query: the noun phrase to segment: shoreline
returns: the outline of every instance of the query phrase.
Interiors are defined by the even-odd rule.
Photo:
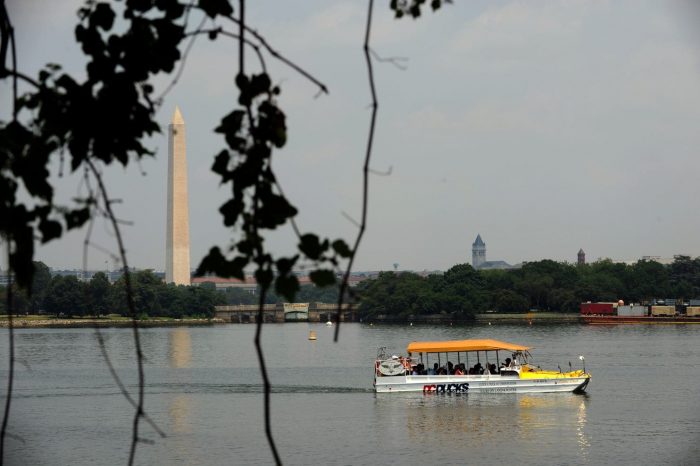
[[[536,313],[495,313],[475,314],[475,322],[518,322],[522,323],[527,322],[548,323],[584,323],[579,313],[538,312]]]
[[[41,319],[33,318],[29,319],[21,317],[13,317],[13,328],[17,329],[28,328],[119,328],[132,327],[133,323],[130,319],[110,320],[112,319],[72,319],[50,318]],[[201,318],[169,319],[156,319],[140,320],[137,321],[139,328],[154,327],[200,326],[210,326],[227,323],[221,319],[215,318],[209,319]],[[0,320],[0,328],[9,328],[7,317]]]
[[[410,323],[431,324],[474,323],[478,324],[493,323],[547,324],[552,323],[585,323],[578,313],[548,313],[497,313],[475,314],[474,320],[462,320],[451,318],[447,316],[416,316],[412,318],[390,319],[382,318],[369,320],[363,323],[388,324],[397,324]],[[12,318],[14,329],[34,328],[129,328],[133,325],[131,319],[87,318],[68,319],[64,318],[38,318],[38,316]],[[158,327],[199,326],[209,326],[238,323],[215,317],[210,319],[202,318],[164,319],[155,318],[137,321],[139,328]],[[8,328],[8,321],[6,316],[0,320],[0,328]]]

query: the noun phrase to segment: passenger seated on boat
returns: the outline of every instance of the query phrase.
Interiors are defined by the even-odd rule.
[[[493,374],[497,374],[498,372],[495,364],[489,364],[488,367],[489,373]]]
[[[511,360],[510,358],[506,358],[505,362],[502,365],[502,367],[508,368],[511,367]]]
[[[464,373],[460,366],[461,365],[457,365],[454,371],[454,375],[464,375]]]
[[[482,363],[478,363],[474,366],[475,372],[475,374],[483,374],[484,372],[484,370],[481,364]]]
[[[443,366],[438,369],[437,375],[447,375],[447,372],[444,366]]]
[[[438,363],[434,363],[434,365],[432,369],[428,369],[427,374],[428,375],[436,375],[438,371],[439,365],[438,367]]]
[[[454,373],[454,366],[452,362],[450,361],[448,361],[448,366],[447,364],[448,369],[447,370],[449,375],[453,375]]]

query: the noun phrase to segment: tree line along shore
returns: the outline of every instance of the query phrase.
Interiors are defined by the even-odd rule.
[[[677,255],[674,262],[669,265],[643,260],[630,265],[606,260],[577,265],[547,260],[525,263],[521,268],[506,270],[476,270],[467,264],[455,265],[444,273],[425,276],[411,272],[382,272],[375,278],[362,281],[345,299],[356,304],[359,318],[365,321],[429,320],[427,316],[442,316],[442,320],[453,318],[459,321],[477,320],[479,314],[525,313],[533,310],[568,313],[578,312],[580,302],[611,301],[644,302],[656,298],[692,299],[700,296],[700,259]],[[104,322],[109,314],[113,323],[128,316],[124,277],[111,284],[104,273],[96,273],[90,281],[80,281],[74,276],[52,276],[48,267],[40,262],[34,262],[35,270],[31,294],[13,285],[13,314],[18,316],[40,314],[57,318],[91,318]],[[143,321],[154,320],[213,319],[216,305],[257,304],[257,296],[238,289],[216,290],[213,283],[191,286],[167,284],[148,270],[131,273],[136,316]],[[311,285],[302,287],[296,295],[296,302],[338,302],[338,285],[321,288]],[[7,287],[0,287],[0,313],[6,314]],[[274,292],[266,296],[268,304],[283,302]],[[25,319],[32,326],[31,319]]]

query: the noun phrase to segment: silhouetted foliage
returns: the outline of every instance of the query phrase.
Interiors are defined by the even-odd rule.
[[[291,269],[301,260],[311,263],[310,279],[319,286],[335,284],[341,261],[348,261],[338,299],[344,297],[348,276],[365,227],[367,208],[367,177],[377,109],[369,46],[373,0],[369,3],[364,45],[373,100],[373,107],[364,167],[362,218],[353,248],[340,239],[331,241],[313,233],[301,234],[292,222],[299,239],[298,254],[275,258],[264,246],[265,233],[288,223],[298,213],[277,182],[271,163],[273,151],[284,146],[287,139],[285,115],[275,99],[281,91],[267,73],[264,55],[280,60],[327,93],[326,87],[306,71],[277,52],[245,22],[245,0],[239,0],[237,15],[228,0],[201,0],[189,2],[154,0],[128,1],[114,9],[108,2],[88,1],[79,9],[75,37],[86,57],[85,73],[72,76],[55,63],[48,64],[33,78],[17,69],[13,28],[4,0],[0,2],[0,79],[12,80],[12,120],[0,123],[0,236],[7,245],[9,266],[20,288],[31,293],[34,269],[32,265],[35,237],[44,243],[61,237],[65,231],[80,227],[102,214],[112,223],[125,276],[112,291],[126,297],[127,311],[132,319],[139,376],[139,391],[128,463],[133,465],[136,446],[140,439],[138,429],[143,414],[144,380],[141,349],[136,318],[146,312],[164,312],[148,275],[136,275],[132,289],[124,246],[110,198],[100,173],[115,161],[124,166],[155,153],[142,142],[161,130],[154,116],[170,86],[156,98],[153,80],[159,74],[169,74],[184,63],[183,42],[205,33],[212,41],[224,36],[236,39],[239,46],[236,82],[239,104],[223,117],[214,131],[222,135],[226,145],[214,158],[212,169],[231,188],[231,197],[219,209],[225,224],[236,234],[225,252],[214,246],[198,266],[198,274],[212,272],[223,277],[242,277],[245,266],[253,267],[261,291],[260,305],[273,285],[277,294],[291,300],[300,287]],[[70,206],[56,206],[48,168],[53,159],[66,157],[71,171],[83,171],[89,192]],[[71,280],[52,280],[49,288],[59,293],[46,301],[54,312],[87,313],[85,306],[68,308]],[[276,463],[281,463],[269,430],[269,383],[259,346],[259,326],[255,341],[265,387],[266,431]],[[406,15],[418,18],[425,0],[398,1],[389,4],[399,18]],[[251,46],[260,62],[254,73],[246,70],[243,49]],[[0,442],[0,460],[3,452],[12,386],[11,376]],[[209,29],[188,30],[190,20],[197,14],[214,26]],[[431,0],[430,5],[434,11],[449,0]],[[10,351],[10,374],[14,363],[14,351]],[[18,82],[31,90],[19,91]],[[234,24],[234,33],[225,27]]]

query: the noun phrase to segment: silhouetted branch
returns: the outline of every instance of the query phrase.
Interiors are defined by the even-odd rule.
[[[119,228],[118,222],[113,212],[107,191],[99,172],[90,158],[86,158],[85,160],[96,179],[100,195],[104,199],[105,207],[113,226],[123,266],[123,270],[125,282],[128,307],[131,316],[135,347],[137,359],[139,388],[138,389],[138,400],[133,421],[131,446],[128,465],[132,466],[134,462],[136,446],[139,441],[139,423],[144,414],[145,379],[143,365],[143,355],[140,341],[139,332],[130,274],[124,245]]]
[[[100,350],[111,376],[122,394],[133,407],[138,409],[138,405],[132,397],[114,368],[106,348],[103,335],[96,321],[95,323],[94,330],[96,334]],[[95,216],[91,214],[83,244],[83,274],[87,271],[88,246],[92,246],[109,254],[114,259],[119,259],[111,251],[94,244],[90,241],[94,224],[94,220]],[[143,415],[144,419],[156,432],[162,438],[167,437],[164,431],[162,431],[150,417],[144,411]],[[85,180],[87,186],[91,193],[90,198],[94,200],[94,206],[96,209],[99,203],[99,198],[93,195],[89,180]]]
[[[391,165],[386,171],[381,172],[377,170],[373,169],[369,169],[369,172],[375,175],[382,176],[390,176],[392,172],[393,168]]]
[[[372,111],[363,171],[363,191],[361,220],[358,233],[340,286],[338,302],[338,308],[336,314],[336,326],[334,340],[337,343],[339,335],[341,311],[345,292],[348,287],[348,281],[357,252],[360,243],[366,228],[367,213],[368,207],[368,199],[369,167],[372,151],[378,104],[373,74],[373,70],[369,45],[372,20],[373,4],[373,0],[369,0],[367,20],[365,33],[364,50],[368,73],[368,77],[372,98]]]
[[[264,305],[268,285],[262,283],[258,306],[258,319],[254,341],[262,378],[264,391],[264,419],[266,436],[276,464],[282,464],[272,433],[270,415],[270,399],[271,387],[266,368],[261,339],[262,326],[264,321]],[[240,18],[238,22],[239,26],[239,65],[238,76],[245,77],[245,0],[239,0],[239,10]],[[258,267],[263,267],[263,252],[258,232],[257,221],[252,221],[252,233],[256,240],[255,250]],[[257,218],[258,214],[259,192],[259,178],[256,182],[253,200],[253,217]],[[251,105],[249,101],[245,106],[250,128],[250,134],[255,135],[255,123],[252,113]]]
[[[8,434],[7,429],[11,404],[14,378],[14,364],[15,360],[14,345],[13,311],[12,278],[11,269],[8,273],[8,281],[6,299],[6,305],[8,322],[9,342],[9,362],[7,388],[5,407],[2,422],[2,427],[0,433],[0,464],[4,462],[4,453],[5,439]],[[8,265],[11,264],[11,242],[8,238],[7,245]]]
[[[351,215],[344,211],[341,211],[341,214],[354,225],[359,228],[361,227],[361,224],[351,216]]]
[[[408,62],[408,57],[381,57],[372,49],[370,49],[370,52],[375,59],[379,62],[383,62],[390,63],[397,67],[397,68],[405,71],[408,67],[401,62]]]
[[[205,29],[199,29],[185,34],[185,36],[204,34],[204,33],[209,34],[213,33],[219,35],[219,34],[236,40],[238,41],[241,37],[237,34],[232,33],[225,30],[221,27],[215,27],[217,28]],[[262,70],[267,74],[267,67],[259,45],[247,39],[244,39],[244,43],[253,49],[258,57]]]
[[[188,57],[197,36],[198,35],[192,33],[191,38],[186,47],[181,60],[177,71],[174,77],[167,87],[155,101],[156,105],[160,106],[164,98],[178,82],[181,76]],[[190,10],[188,7],[186,14],[184,27],[186,27]],[[204,16],[198,28],[201,29],[206,21],[207,17]],[[187,37],[189,34],[185,34]]]
[[[261,339],[261,332],[264,319],[264,306],[267,289],[265,287],[261,287],[259,302],[258,317],[258,321],[256,327],[256,332],[254,341],[263,380],[264,404],[264,412],[265,430],[269,445],[277,465],[281,465],[282,463],[275,444],[271,429],[270,408],[270,404],[271,384],[267,373],[265,360],[264,358]]]
[[[13,119],[16,120],[18,111],[18,79],[21,79],[37,87],[40,87],[37,82],[25,75],[17,71],[16,47],[13,27],[9,18],[4,0],[0,1],[0,79],[8,76],[12,76],[13,102]],[[10,71],[6,66],[8,47],[11,47],[12,63],[12,68]]]
[[[241,25],[239,20],[233,17],[226,16],[226,18],[235,23],[239,24],[241,30],[241,34],[246,31],[253,35],[260,43],[272,56],[286,64],[308,79],[320,88],[320,92],[329,94],[328,88],[321,82],[308,72],[293,62],[282,55],[270,46],[263,36],[253,29],[244,24]]]

